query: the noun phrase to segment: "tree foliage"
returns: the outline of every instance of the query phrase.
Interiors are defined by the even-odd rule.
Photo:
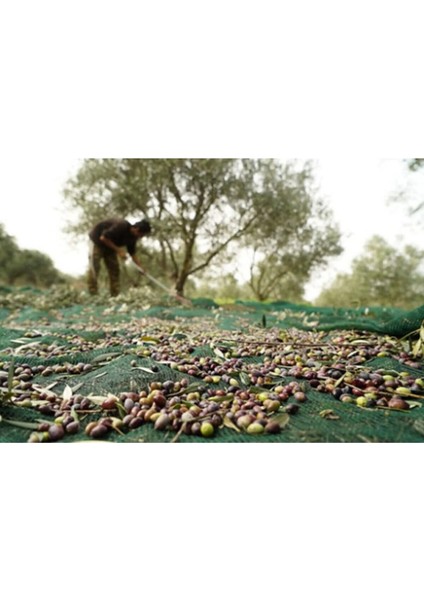
[[[64,282],[64,277],[55,267],[50,257],[38,251],[34,250],[20,249],[13,237],[6,233],[4,226],[0,222],[0,282],[9,285],[32,285],[36,287],[47,287],[53,284]]]
[[[86,233],[95,222],[111,216],[139,219],[144,216],[150,219],[154,228],[151,242],[152,255],[145,265],[152,271],[159,272],[173,281],[178,292],[182,293],[190,277],[199,275],[209,266],[227,262],[249,245],[254,251],[252,289],[258,297],[268,296],[276,286],[269,283],[274,276],[276,281],[299,268],[301,284],[308,278],[313,268],[324,263],[327,258],[340,252],[338,230],[328,222],[330,216],[324,205],[315,199],[311,185],[312,173],[308,165],[296,168],[292,163],[283,165],[274,160],[246,159],[87,159],[75,176],[67,182],[64,192],[68,204],[79,211],[78,221],[69,226],[69,232]],[[266,288],[255,281],[264,269],[269,281]],[[278,258],[273,267],[274,273],[270,275],[268,263],[262,262],[271,256]]]
[[[407,164],[408,164],[408,168],[412,171],[416,171],[424,167],[424,158],[414,158],[412,159],[408,159]]]
[[[254,231],[249,232],[247,237],[252,249],[249,284],[257,300],[274,299],[301,300],[304,292],[304,287],[314,270],[326,265],[330,257],[339,255],[342,251],[339,228],[332,223],[330,211],[318,196],[313,184],[313,173],[308,163],[299,171],[294,170],[292,165],[285,165],[271,161],[265,161],[263,165],[266,195],[265,201],[257,205],[257,210],[260,217],[255,225]]]
[[[321,293],[316,302],[321,305],[342,306],[396,306],[406,308],[411,308],[423,304],[424,292],[424,276],[422,270],[424,258],[424,253],[411,246],[406,246],[402,251],[389,245],[381,236],[373,236],[366,245],[363,254],[352,262],[352,271],[348,274],[339,274],[331,285]]]
[[[424,158],[414,158],[412,159],[404,159],[410,176],[405,184],[392,194],[388,201],[405,205],[407,216],[412,217],[409,224],[413,227],[417,225],[421,226],[420,218],[422,216],[424,205],[423,194]]]
[[[225,300],[248,300],[252,298],[252,292],[247,282],[243,283],[239,282],[233,273],[215,275],[212,277],[201,277],[189,281],[187,285],[187,291],[190,297],[201,297]],[[212,266],[211,271],[216,272]]]

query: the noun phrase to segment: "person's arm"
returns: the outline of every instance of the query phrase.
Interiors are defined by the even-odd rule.
[[[127,256],[127,252],[125,248],[116,246],[117,245],[105,235],[103,234],[99,238],[102,243],[116,252],[121,258],[125,259]]]
[[[135,254],[134,255],[130,255],[132,260],[143,273],[144,275],[145,271],[145,270],[141,263]]]

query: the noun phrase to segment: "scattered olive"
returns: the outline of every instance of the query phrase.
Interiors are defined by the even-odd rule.
[[[162,430],[166,429],[170,426],[171,422],[171,421],[170,417],[166,414],[163,413],[155,420],[154,427],[157,430]]]
[[[91,435],[92,430],[97,426],[97,422],[91,421],[93,422],[88,423],[86,427],[85,428],[85,432],[87,435]]]
[[[273,434],[278,433],[281,431],[281,427],[279,423],[275,421],[269,421],[265,427],[264,429],[265,433],[271,433]]]
[[[96,424],[91,430],[90,432],[90,436],[97,439],[103,437],[108,432],[108,428],[104,425],[100,425]]]
[[[260,434],[264,432],[264,425],[257,421],[254,421],[247,427],[246,432],[250,434]]]
[[[211,422],[207,421],[203,421],[201,424],[200,428],[200,432],[203,437],[210,437],[214,435],[215,431],[213,426]]]
[[[198,421],[193,421],[195,422],[184,423],[183,428],[184,426],[184,431],[189,433],[193,435],[201,435],[201,423]],[[178,430],[178,427],[174,429]]]
[[[409,410],[409,405],[404,399],[396,397],[391,397],[393,398],[389,399],[387,404],[389,408],[397,409],[402,410]]]
[[[102,409],[107,410],[112,410],[116,408],[116,398],[114,397],[108,397],[102,402],[101,407]]]
[[[48,430],[49,438],[51,441],[55,441],[59,440],[63,438],[65,434],[65,431],[63,426],[59,424],[54,424],[50,426]]]
[[[77,433],[79,431],[80,427],[80,425],[78,421],[73,421],[69,423],[65,426],[66,433],[73,434]]]

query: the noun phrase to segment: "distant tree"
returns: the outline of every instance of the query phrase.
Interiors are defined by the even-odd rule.
[[[414,159],[409,159],[407,160],[408,168],[412,171],[416,171],[423,167],[424,167],[424,158],[412,158]]]
[[[266,197],[256,206],[260,217],[246,236],[253,251],[250,267],[250,277],[249,284],[257,300],[276,299],[301,300],[304,292],[304,287],[314,271],[318,268],[326,266],[330,257],[339,255],[342,251],[339,228],[332,222],[332,214],[314,188],[314,178],[311,166],[307,162],[302,169],[297,171],[290,165],[286,165],[272,161],[264,161],[263,171],[266,184]]]
[[[5,230],[4,226],[0,222],[0,282],[7,283],[8,281],[8,275],[10,266],[13,262],[15,258],[15,255],[19,252],[19,248],[15,241],[13,237],[8,234]]]
[[[33,285],[37,287],[47,287],[53,284],[65,282],[66,277],[55,268],[51,258],[37,250],[32,250],[20,249],[13,237],[7,234],[2,224],[0,224],[0,282],[10,285]]]
[[[424,303],[424,276],[421,269],[424,263],[424,253],[411,246],[407,246],[401,251],[391,246],[382,238],[374,235],[368,242],[362,255],[353,261],[351,274],[339,274],[331,285],[322,291],[316,301],[316,304],[334,306],[388,306],[410,308],[420,305]]]
[[[132,219],[144,215],[151,220],[154,230],[151,241],[143,242],[143,246],[150,244],[154,251],[148,263],[150,269],[173,282],[178,292],[183,293],[188,280],[221,260],[226,262],[248,244],[253,246],[260,261],[274,253],[277,246],[280,259],[286,254],[297,255],[303,265],[302,278],[317,264],[325,263],[326,258],[341,251],[335,240],[337,233],[328,222],[329,215],[316,204],[309,183],[313,176],[308,166],[282,165],[275,160],[247,159],[87,159],[75,176],[67,182],[64,192],[68,204],[79,211],[78,221],[69,227],[69,231],[75,234],[85,233],[97,221],[113,215]],[[317,240],[321,235],[332,239],[320,245]],[[324,217],[325,223],[318,221]]]
[[[240,283],[232,273],[229,273],[209,278],[205,276],[198,279],[194,282],[189,283],[190,297],[203,297],[215,299],[236,300],[245,300],[251,298],[252,294],[248,283]]]
[[[53,261],[46,255],[36,250],[29,250],[25,249],[19,251],[9,269],[8,282],[13,285],[23,284],[28,285],[32,285],[36,287],[48,287],[54,284],[63,283],[65,279],[54,266]]]
[[[260,262],[256,263],[252,262],[251,269],[251,276],[249,282],[249,286],[253,293],[255,298],[260,301],[271,300],[302,301],[304,293],[304,287],[309,278],[310,270],[307,263],[309,257],[305,257],[305,261],[302,266],[302,257],[291,257],[288,255],[279,256],[276,254],[265,258]]]
[[[424,158],[414,158],[412,159],[403,159],[407,169],[406,173],[410,175],[389,197],[387,202],[405,206],[407,217],[412,217],[408,222],[408,227],[412,227],[417,226],[421,227],[422,223],[420,219],[423,213],[424,203],[423,183],[424,181]]]

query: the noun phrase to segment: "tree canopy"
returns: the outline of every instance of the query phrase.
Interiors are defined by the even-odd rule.
[[[408,162],[408,168],[412,171],[416,171],[424,167],[424,158],[414,158],[412,159],[408,159],[407,164]]]
[[[421,226],[424,203],[422,189],[423,191],[424,162],[424,158],[415,158],[411,159],[402,159],[406,167],[406,172],[409,176],[404,184],[397,190],[395,190],[389,199],[389,202],[403,204],[406,209],[406,213],[410,218],[409,225],[413,227],[416,225]]]
[[[47,287],[53,284],[64,282],[64,277],[55,267],[50,257],[36,250],[20,249],[15,239],[6,232],[4,227],[0,222],[0,282],[9,285],[32,285],[36,287]]]
[[[119,216],[132,220],[147,217],[153,225],[153,235],[149,243],[152,251],[147,267],[174,282],[177,292],[182,293],[189,278],[203,275],[208,266],[221,264],[227,266],[246,249],[250,249],[251,287],[257,298],[265,299],[276,293],[290,293],[286,286],[281,290],[277,285],[285,279],[301,289],[315,268],[324,265],[329,257],[341,253],[339,230],[331,221],[331,215],[313,188],[313,174],[310,165],[298,165],[294,162],[283,164],[271,159],[87,159],[75,176],[67,182],[64,192],[68,204],[79,212],[77,219],[67,230],[75,234],[86,233],[96,222],[112,216]]]
[[[422,270],[424,258],[424,252],[408,245],[402,250],[392,247],[381,236],[373,236],[366,245],[363,254],[353,261],[351,273],[347,274],[339,274],[331,285],[322,291],[316,302],[321,305],[338,306],[396,306],[404,308],[411,308],[423,304],[424,292],[424,276]]]

